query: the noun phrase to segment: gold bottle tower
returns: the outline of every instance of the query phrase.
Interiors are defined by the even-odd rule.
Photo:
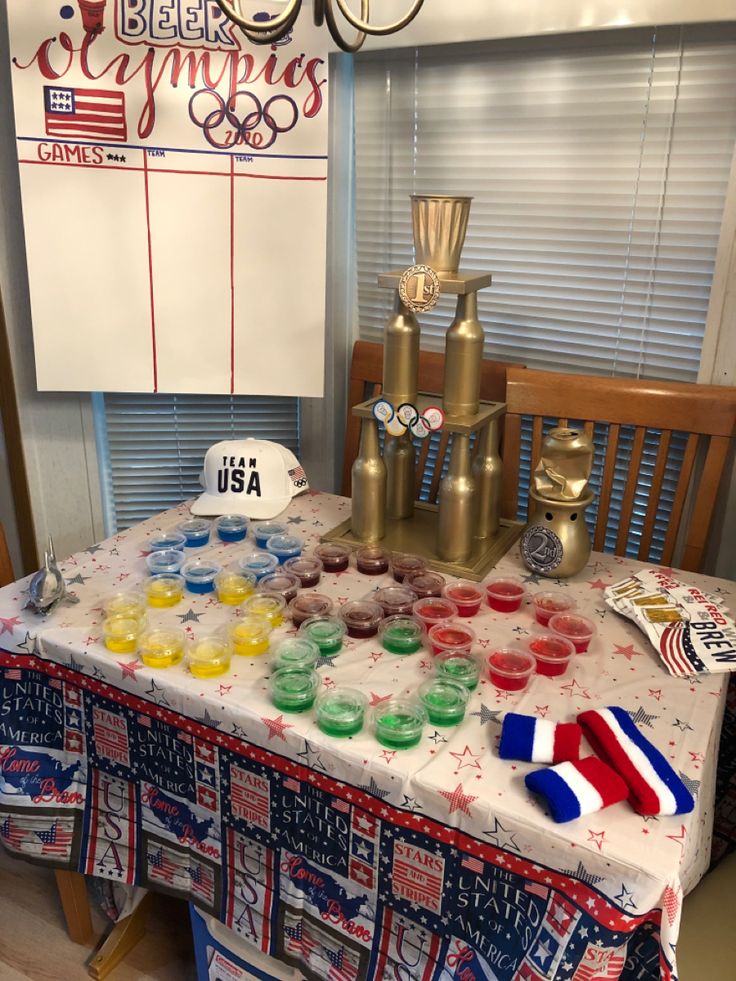
[[[372,419],[363,419],[361,423],[361,435],[358,455],[352,466],[352,530],[356,537],[362,542],[377,541],[383,538],[385,533],[387,471],[384,461],[381,457],[377,422]]]

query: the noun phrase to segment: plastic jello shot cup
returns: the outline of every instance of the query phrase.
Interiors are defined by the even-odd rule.
[[[305,637],[293,637],[284,639],[278,643],[272,655],[272,665],[275,670],[284,667],[297,667],[306,670],[312,670],[317,662],[320,652],[316,644]]]
[[[370,599],[381,607],[385,617],[397,615],[411,615],[413,611],[413,606],[417,599],[417,595],[410,589],[403,585],[401,586],[390,586],[377,590],[371,594]]]
[[[297,536],[286,534],[279,534],[270,536],[266,543],[266,550],[277,557],[281,565],[288,559],[300,555],[304,546],[303,540]]]
[[[180,550],[186,546],[186,536],[176,530],[171,531],[158,531],[153,533],[149,538],[147,544],[150,551],[169,550],[167,549]]]
[[[148,605],[155,608],[167,608],[175,605],[181,601],[183,597],[185,582],[184,578],[178,574],[158,574],[145,579],[142,584]]]
[[[373,726],[375,737],[380,744],[391,749],[406,749],[416,746],[420,741],[423,729],[427,719],[426,711],[419,700],[405,698],[393,698],[376,706],[373,713]]]
[[[288,605],[297,595],[298,591],[301,587],[299,578],[295,575],[280,568],[263,576],[258,585],[259,591],[263,592],[276,593],[282,596]]]
[[[103,609],[108,617],[117,616],[140,618],[145,615],[147,600],[144,592],[137,589],[116,592],[106,597],[103,601]]]
[[[512,613],[519,610],[526,591],[522,583],[512,578],[496,578],[485,584],[487,600],[489,607],[497,612]]]
[[[305,556],[299,556],[287,559],[283,566],[284,570],[297,577],[300,583],[300,588],[314,588],[319,582],[322,574],[323,564],[318,558]]]
[[[299,593],[289,604],[288,611],[294,625],[298,628],[308,619],[318,616],[328,616],[332,613],[333,605],[332,600],[325,595],[314,592]]]
[[[526,643],[526,649],[535,657],[537,674],[548,676],[560,676],[566,672],[570,659],[575,655],[575,648],[573,642],[560,634],[549,633],[531,636]]]
[[[146,557],[146,564],[149,571],[152,575],[168,573],[178,573],[183,565],[185,560],[185,555],[183,550],[175,549],[163,549],[151,551]]]
[[[575,608],[575,599],[560,592],[544,591],[533,594],[532,598],[537,622],[542,626],[547,627],[552,616],[557,613],[569,612]]]
[[[255,575],[242,572],[238,573],[228,571],[224,571],[215,576],[215,585],[218,601],[226,605],[236,606],[243,603],[248,597],[254,593],[256,585]]]
[[[304,621],[299,628],[299,635],[316,644],[322,656],[332,656],[338,653],[342,649],[344,637],[346,633],[346,626],[341,619],[331,616],[314,616]]]
[[[288,531],[286,525],[278,522],[268,521],[255,522],[252,526],[252,531],[256,544],[260,548],[265,549],[268,539],[275,535],[284,534]]]
[[[220,515],[214,523],[217,534],[221,541],[228,542],[235,542],[244,540],[246,536],[249,522],[246,516],[235,514]]]
[[[139,656],[145,665],[152,668],[168,668],[182,661],[185,651],[186,635],[183,630],[176,628],[163,628],[149,631],[141,637],[140,642]]]
[[[406,553],[394,553],[391,557],[391,567],[394,579],[397,583],[402,583],[406,577],[423,572],[426,568],[426,560],[419,556]]]
[[[445,622],[436,624],[429,628],[428,639],[432,653],[436,656],[445,650],[461,650],[470,651],[476,639],[475,632],[466,624],[458,622]]]
[[[197,678],[210,678],[220,676],[228,671],[231,663],[232,650],[225,637],[218,635],[202,636],[195,640],[190,647],[188,653],[188,664],[190,673]]]
[[[401,655],[413,654],[422,647],[423,637],[421,624],[412,617],[397,615],[383,619],[379,629],[381,643],[384,649],[390,653]]]
[[[185,536],[187,548],[197,548],[202,547],[208,544],[210,538],[211,528],[211,521],[201,518],[191,518],[180,523],[177,527],[178,531]]]
[[[419,689],[419,696],[427,713],[430,723],[439,726],[449,726],[456,725],[463,721],[469,695],[469,691],[465,686],[442,675],[438,675],[423,683]]]
[[[325,572],[332,574],[345,571],[348,567],[351,553],[351,549],[347,546],[339,543],[324,543],[315,548],[315,555],[322,563]]]
[[[550,618],[549,627],[551,631],[569,639],[573,644],[577,653],[583,653],[588,650],[589,645],[596,631],[595,623],[587,618],[575,613],[557,613]]]
[[[267,552],[258,550],[252,550],[239,558],[238,565],[241,571],[254,574],[258,583],[266,575],[274,571],[278,567],[279,563],[277,557]]]
[[[266,592],[256,592],[246,600],[242,607],[246,616],[254,615],[265,618],[269,623],[272,629],[281,625],[284,620],[284,612],[286,608],[286,602],[280,594]]]
[[[534,657],[526,651],[513,648],[500,648],[493,651],[487,659],[489,678],[492,684],[497,688],[509,691],[521,691],[526,688],[530,677],[534,671],[536,663]]]
[[[249,615],[228,626],[227,633],[234,654],[240,656],[259,656],[268,652],[270,643],[270,636],[274,628],[269,620],[263,616]]]
[[[348,737],[357,733],[362,729],[367,701],[366,696],[360,691],[346,687],[339,687],[320,694],[316,700],[315,707],[318,725],[321,731],[328,735],[336,737]]]
[[[215,590],[215,579],[222,570],[222,566],[208,559],[203,558],[187,561],[182,568],[181,573],[184,578],[187,590],[197,594],[206,594]]]
[[[313,706],[320,679],[316,671],[298,667],[282,667],[274,671],[271,677],[271,691],[272,701],[275,707],[283,712],[297,713],[307,711]]]
[[[113,653],[120,654],[133,654],[138,650],[139,640],[146,628],[146,618],[121,615],[107,617],[104,621],[102,627],[105,646]]]
[[[422,624],[426,630],[437,623],[441,623],[454,619],[458,614],[458,609],[455,603],[442,597],[425,597],[417,600],[413,605],[413,614]]]
[[[447,584],[442,591],[442,595],[457,606],[459,617],[468,618],[478,615],[483,597],[482,589],[474,582],[460,580]]]
[[[415,592],[418,598],[436,597],[440,597],[446,582],[444,577],[438,573],[428,570],[409,575],[405,578],[404,585],[408,587]]]
[[[436,657],[435,664],[438,675],[448,678],[463,685],[470,691],[474,690],[478,685],[480,674],[480,665],[478,659],[470,651],[454,650],[444,650]]]
[[[358,549],[356,553],[356,565],[359,572],[363,574],[373,576],[382,575],[388,572],[390,561],[390,553],[384,548],[380,546],[365,546]]]
[[[345,603],[338,609],[338,614],[345,624],[349,636],[356,639],[365,639],[376,635],[379,629],[379,625],[384,617],[383,608],[378,604],[369,600],[358,600]]]

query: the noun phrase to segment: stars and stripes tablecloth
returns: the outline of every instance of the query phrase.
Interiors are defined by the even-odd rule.
[[[560,679],[535,676],[524,693],[501,692],[484,679],[471,697],[465,721],[455,728],[426,727],[420,746],[402,753],[380,747],[368,729],[346,741],[320,733],[311,714],[292,716],[274,709],[268,694],[268,658],[235,658],[230,675],[204,681],[193,678],[183,665],[156,672],[132,656],[112,655],[101,642],[102,597],[145,577],[146,539],[155,528],[171,528],[188,509],[185,504],[62,562],[67,582],[81,602],[60,608],[46,621],[24,609],[24,581],[0,591],[0,840],[10,853],[120,882],[156,888],[193,901],[265,952],[297,965],[309,977],[350,981],[363,978],[438,979],[667,979],[676,977],[676,945],[682,897],[709,867],[718,748],[728,675],[671,678],[635,626],[605,607],[604,588],[644,567],[640,562],[594,553],[586,569],[571,580],[550,582],[527,573],[513,549],[496,570],[524,577],[530,588],[564,589],[599,627],[591,647]],[[580,710],[619,704],[675,767],[697,800],[689,816],[645,818],[624,803],[559,827],[525,790],[523,777],[534,765],[501,761],[496,753],[501,721],[509,709],[557,721],[572,721]],[[373,706],[399,692],[411,692],[434,671],[430,653],[394,657],[375,640],[348,640],[340,654],[319,661],[323,687],[360,686]],[[310,546],[349,513],[349,500],[312,492],[293,501],[284,519]],[[238,615],[211,596],[186,595],[182,605],[148,614],[152,623],[182,625],[189,635],[211,631]],[[495,614],[485,606],[473,622],[479,653],[529,635],[534,623],[529,600],[517,615]],[[324,575],[318,588],[339,603],[364,596],[390,579],[363,577],[353,568],[339,575]],[[249,543],[211,542],[204,551],[229,567]],[[687,574],[686,579],[722,596],[731,607],[733,583]]]

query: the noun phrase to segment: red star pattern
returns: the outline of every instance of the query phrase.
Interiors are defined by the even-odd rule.
[[[285,737],[284,733],[286,729],[295,727],[291,724],[283,722],[283,714],[274,719],[267,719],[262,716],[261,721],[265,724],[269,731],[268,740],[270,741],[272,737],[277,737],[284,741],[285,741]]]
[[[545,718],[547,713],[549,709],[548,705],[541,706],[537,705],[535,707],[536,712],[543,718]]]
[[[480,754],[474,754],[467,744],[462,752],[450,752],[450,754],[456,761],[456,773],[465,767],[469,767],[481,770],[481,766],[478,761],[480,758]]]
[[[445,797],[450,804],[448,813],[452,814],[456,809],[470,816],[469,805],[478,798],[476,796],[465,794],[461,783],[459,783],[453,791],[440,791],[441,796]]]
[[[5,618],[0,618],[0,624],[2,627],[0,630],[0,636],[6,632],[12,634],[14,626],[18,626],[22,623],[21,619],[17,617]]]
[[[218,692],[221,697],[230,692],[232,687],[231,685],[224,685],[222,684],[218,686]]]
[[[655,698],[658,702],[661,699],[662,689],[649,689],[648,691],[650,696]]]
[[[561,692],[567,692],[570,696],[579,697],[586,699],[591,699],[587,688],[580,686],[574,677],[571,682],[566,685],[561,686]]]
[[[122,680],[129,678],[136,678],[135,672],[144,666],[142,662],[138,660],[136,660],[131,663],[117,662],[122,671]]]
[[[624,656],[630,662],[633,656],[641,656],[642,652],[635,650],[633,643],[625,646],[614,644],[615,652],[616,654]]]
[[[388,750],[383,750],[380,755],[382,759],[384,759],[387,763],[391,763],[393,759],[394,759],[396,755],[396,751]]]
[[[606,588],[608,584],[600,579],[590,581],[589,585],[591,589],[597,589],[602,590]]]
[[[592,841],[597,847],[599,851],[602,851],[602,847],[604,842],[605,836],[605,831],[597,832],[593,831],[592,829],[588,829],[588,841]]]
[[[684,849],[684,845],[687,832],[685,826],[681,825],[679,834],[675,835],[666,835],[666,837],[679,845],[682,851]]]
[[[371,691],[370,706],[376,706],[383,702],[391,699],[392,695],[390,694],[381,696]]]

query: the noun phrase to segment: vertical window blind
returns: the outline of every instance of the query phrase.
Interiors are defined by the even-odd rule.
[[[274,397],[108,394],[96,408],[96,414],[107,532],[121,530],[201,492],[199,479],[207,447],[220,440],[252,437],[274,440],[299,453],[299,399]]]
[[[409,194],[431,192],[473,195],[462,266],[492,272],[493,285],[479,294],[479,314],[486,336],[484,356],[543,369],[692,381],[696,379],[727,184],[736,136],[736,32],[732,24],[445,46],[360,54],[356,59],[356,199],[360,336],[380,342],[391,305],[391,293],[376,286],[378,272],[413,264]],[[421,316],[422,346],[440,351],[455,309],[451,298],[442,298],[434,310]],[[683,442],[675,439],[672,444],[659,524],[664,527]],[[645,451],[637,497],[645,503],[658,439],[655,433]],[[528,484],[530,436],[526,440],[521,479]],[[638,547],[639,528],[634,520],[628,550]],[[596,430],[599,455],[605,448],[606,431]],[[617,482],[622,490],[626,459]]]

